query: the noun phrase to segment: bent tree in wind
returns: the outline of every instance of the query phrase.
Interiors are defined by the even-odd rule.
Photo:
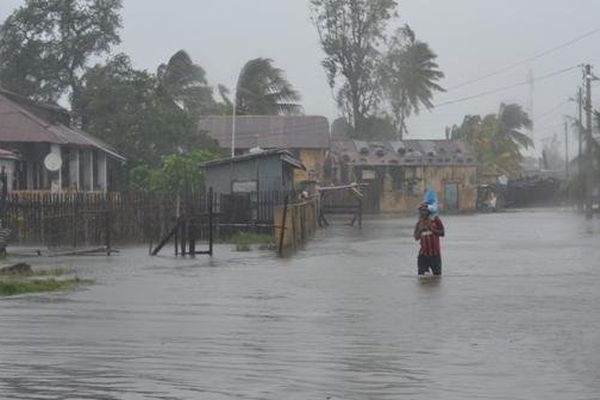
[[[236,112],[240,115],[296,115],[302,113],[302,108],[299,102],[301,98],[299,92],[295,90],[291,84],[286,78],[283,70],[273,65],[273,60],[266,58],[257,58],[249,61],[245,64],[240,73],[238,80],[237,88],[235,92],[237,105]]]
[[[441,92],[445,91],[438,83],[444,76],[435,60],[437,56],[431,49],[427,43],[417,40],[414,31],[407,24],[396,31],[395,35],[391,38],[389,49],[383,60],[381,74],[383,95],[389,104],[394,120],[397,133],[397,139],[402,140],[404,134],[408,132],[405,120],[412,114],[417,114],[423,108],[430,110],[434,107],[432,100],[435,92]]]
[[[159,94],[170,100],[174,104],[180,107],[188,112],[197,119],[200,115],[205,114],[215,108],[215,102],[213,98],[213,90],[208,84],[205,71],[201,66],[194,63],[188,53],[183,50],[179,50],[172,56],[166,64],[162,64],[158,67],[156,75],[158,80],[158,90]]]
[[[416,40],[414,31],[406,25],[394,31],[390,29],[397,18],[397,0],[311,0],[311,15],[318,32],[322,50],[325,54],[322,64],[327,75],[329,85],[333,91],[339,108],[343,113],[351,129],[345,134],[366,140],[376,138],[401,139],[403,134],[407,133],[406,120],[411,114],[417,114],[422,109],[432,109],[434,92],[444,91],[438,83],[444,76],[436,62],[436,55],[425,42]],[[392,135],[386,134],[391,123],[396,132]]]
[[[82,77],[92,59],[109,53],[112,47],[120,43],[119,30],[121,26],[121,16],[122,0],[27,0],[23,6],[16,8],[0,26],[0,83],[7,89],[27,97],[48,102],[56,102],[62,95],[68,95],[72,102],[76,102],[81,90]]]

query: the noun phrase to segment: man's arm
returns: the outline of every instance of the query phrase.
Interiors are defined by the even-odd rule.
[[[430,230],[436,235],[440,237],[446,236],[445,235],[445,229],[441,219],[437,218],[433,221],[435,222],[430,225]]]
[[[415,240],[419,240],[421,235],[421,225],[420,220],[415,226],[414,232],[414,236]]]

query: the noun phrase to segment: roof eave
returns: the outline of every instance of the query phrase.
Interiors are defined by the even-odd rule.
[[[306,168],[303,163],[296,159],[288,155],[284,154],[281,155],[281,160],[286,163],[297,169],[303,170],[306,171]]]

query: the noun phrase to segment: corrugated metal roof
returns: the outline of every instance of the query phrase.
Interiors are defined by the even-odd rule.
[[[237,116],[236,121],[235,144],[236,149],[249,149],[254,147],[269,148],[306,149],[328,149],[330,144],[328,119],[321,116]],[[201,120],[199,126],[200,130],[206,131],[209,136],[218,141],[221,147],[230,149],[232,132],[232,116],[210,116]]]
[[[258,158],[263,158],[271,156],[279,156],[282,161],[291,165],[296,168],[305,170],[305,168],[301,161],[297,159],[289,152],[285,150],[279,149],[274,149],[270,150],[266,150],[254,153],[245,154],[231,158],[224,158],[210,161],[203,164],[203,167],[211,167],[225,164],[242,162]]]
[[[377,166],[392,165],[406,166],[413,165],[461,165],[472,166],[477,164],[473,151],[465,142],[453,140],[415,140],[393,141],[374,141],[370,142],[354,140],[345,141],[332,143],[332,149],[342,162],[351,165]]]
[[[16,95],[6,96],[3,91],[0,91],[0,142],[12,142],[45,143],[67,145],[72,145],[84,147],[93,147],[105,152],[113,157],[124,161],[126,158],[119,154],[109,146],[98,139],[76,128],[69,127],[59,122],[49,121],[38,116],[31,112],[25,107],[20,105]],[[32,107],[32,101],[25,99],[22,101],[27,101],[27,108]],[[41,106],[47,109],[47,106]]]

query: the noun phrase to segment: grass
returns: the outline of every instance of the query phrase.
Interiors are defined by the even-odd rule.
[[[20,277],[24,278],[37,277],[57,277],[70,274],[74,274],[74,270],[71,268],[57,268],[40,270],[36,270],[29,272],[20,272],[16,273],[12,272],[4,272],[0,271],[0,277]]]
[[[78,279],[74,279],[58,280],[54,279],[36,280],[22,280],[12,278],[14,279],[0,280],[0,296],[12,296],[22,294],[52,292],[64,290],[72,287],[82,282]]]
[[[273,236],[268,234],[244,233],[237,233],[229,240],[236,245],[241,245],[262,244],[269,244],[273,242]]]
[[[77,277],[56,279],[57,278],[66,275],[70,275],[75,272],[69,268],[56,268],[54,269],[39,270],[22,273],[0,273],[0,297],[34,293],[43,293],[61,291],[68,289],[81,284],[88,284],[94,281],[82,280]]]
[[[229,241],[235,245],[236,251],[245,252],[252,250],[252,245],[258,245],[259,249],[264,250],[268,250],[274,248],[274,240],[272,235],[267,234],[245,233],[238,233],[231,237]]]

